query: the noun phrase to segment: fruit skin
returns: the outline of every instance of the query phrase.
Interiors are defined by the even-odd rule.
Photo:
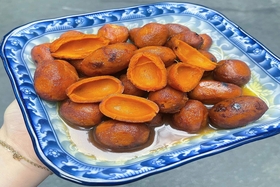
[[[148,98],[150,100],[154,102],[159,106],[160,112],[165,113],[175,113],[179,111],[186,103],[188,99],[187,94],[181,91],[175,89],[169,86],[166,86],[166,87],[160,90],[152,92],[149,93]]]
[[[215,127],[225,129],[231,129],[244,126],[259,119],[268,109],[268,107],[265,102],[261,99],[257,97],[253,96],[239,96],[241,97],[230,98],[232,99],[227,99],[216,104],[209,110],[209,116],[210,124]]]
[[[48,101],[61,101],[68,98],[67,97],[65,90],[79,79],[78,74],[74,67],[66,61],[62,60],[51,60],[49,61],[45,61],[42,63],[38,63],[34,75],[34,87],[36,92],[40,97],[41,98]]]
[[[130,37],[133,41],[135,45],[139,48],[147,46],[163,46],[166,42],[169,37],[169,31],[167,27],[163,24],[158,23],[154,22],[150,22],[152,23],[148,23],[138,29],[134,29],[131,33],[130,31]]]
[[[68,124],[74,127],[79,128],[90,128],[94,126],[99,124],[101,122],[103,115],[100,111],[99,108],[99,103],[75,103],[73,102],[69,99],[68,99],[60,103],[59,110],[59,114],[62,119]]]
[[[211,52],[204,50],[199,49],[198,51],[201,53],[213,62],[217,62],[217,59]]]
[[[203,34],[199,34],[200,36],[200,38],[201,36],[203,40],[202,44],[199,49],[201,50],[205,50],[208,51],[212,45],[213,41],[212,39],[208,34],[204,33]]]
[[[169,23],[165,24],[169,31],[169,37],[171,37],[181,32],[187,31],[191,31],[190,30],[188,27],[181,24],[175,23]]]
[[[216,103],[229,98],[233,98],[242,95],[242,88],[234,84],[221,82],[220,81],[210,80],[201,80],[197,86],[191,91],[188,93],[188,97],[192,99],[198,100],[205,104],[216,104]]]
[[[136,50],[135,53],[140,52],[147,52],[155,54],[160,57],[163,62],[165,65],[165,67],[168,67],[172,65],[175,61],[177,57],[176,56],[172,49],[169,48],[164,46],[145,46],[147,47],[143,47]]]
[[[122,74],[119,78],[119,79],[122,83],[124,87],[123,95],[124,94],[133,95],[137,96],[141,96],[141,97],[145,95],[147,93],[144,91],[139,89],[131,83],[132,82],[128,79],[126,74]]]
[[[33,47],[31,51],[31,58],[35,61],[36,65],[44,62],[45,61],[53,61],[54,59],[51,54],[50,49],[50,44],[52,43],[42,43],[44,44],[40,44]]]
[[[238,85],[238,86],[242,86],[249,82],[251,77],[251,71],[248,65],[244,62],[240,60],[234,59],[229,59],[227,60],[222,60],[218,62],[216,67],[213,71],[213,77],[214,79],[219,81],[226,82]]]
[[[129,36],[129,31],[127,27],[115,24],[105,24],[99,29],[97,34],[106,38],[110,40],[110,44],[126,42]]]
[[[185,105],[179,112],[172,115],[172,119],[171,126],[177,129],[185,131],[189,133],[197,133],[205,127],[207,126],[208,122],[208,111],[204,104],[199,101],[195,100],[188,100]]]
[[[123,122],[115,120],[108,120],[101,123],[97,126],[93,132],[93,136],[95,137],[96,142],[100,144],[102,148],[104,148],[113,151],[122,151],[122,152],[135,150],[136,149],[144,145],[149,140],[151,131],[149,127],[146,124],[142,123],[133,123]]]
[[[136,46],[130,43],[114,43],[116,44],[111,44],[96,50],[89,55],[79,64],[79,68],[82,73],[87,76],[109,75],[111,75],[127,68],[131,58],[133,55],[135,50],[137,49]]]
[[[177,34],[171,37],[171,38],[166,44],[167,47],[173,48],[173,41],[171,40],[177,39],[182,41],[186,43],[196,49],[199,49],[201,46],[203,42],[203,38],[198,34],[195,32],[188,30],[190,31],[184,31]]]

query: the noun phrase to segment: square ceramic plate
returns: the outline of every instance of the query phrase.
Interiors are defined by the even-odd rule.
[[[4,37],[1,47],[1,54],[7,73],[10,78],[15,94],[21,108],[38,157],[57,175],[65,179],[84,185],[115,185],[129,182],[176,167],[189,162],[233,148],[237,146],[271,136],[279,133],[280,125],[280,60],[265,47],[236,25],[219,13],[203,6],[185,3],[159,3],[152,4],[64,17],[33,22],[14,29]],[[218,59],[236,58],[247,62],[252,71],[252,77],[247,87],[267,103],[269,109],[261,119],[245,127],[231,130],[208,130],[201,134],[190,134],[172,129],[168,124],[156,128],[154,141],[151,146],[137,152],[121,153],[103,152],[87,141],[87,131],[76,130],[69,127],[61,121],[57,113],[57,104],[41,100],[35,92],[33,85],[33,78],[35,67],[30,54],[32,47],[41,43],[53,41],[62,33],[69,30],[77,30],[87,33],[95,33],[105,23],[113,23],[123,25],[130,29],[142,26],[148,22],[170,23],[179,23],[187,26],[197,33],[208,33],[214,41],[213,45],[210,50]]]

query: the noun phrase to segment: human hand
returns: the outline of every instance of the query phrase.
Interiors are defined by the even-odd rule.
[[[30,187],[36,186],[49,176],[51,173],[42,163],[38,158],[35,153],[29,134],[26,128],[24,120],[20,109],[17,102],[14,100],[6,109],[4,116],[4,121],[3,125],[0,130],[0,138],[1,142],[0,149],[0,166],[1,164],[0,171],[1,175],[0,182],[0,186],[11,187],[24,185]],[[20,153],[21,157],[18,156]],[[17,155],[17,157],[13,156]]]
[[[4,114],[4,121],[3,125],[0,130],[0,139],[2,140],[12,147],[17,151],[23,156],[35,163],[39,165],[43,165],[36,155],[33,146],[28,132],[26,128],[24,120],[20,109],[18,104],[16,100],[14,100],[6,109],[5,113]]]

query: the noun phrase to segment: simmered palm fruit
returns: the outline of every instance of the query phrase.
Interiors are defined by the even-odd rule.
[[[205,50],[198,49],[200,50],[198,51],[206,57],[213,62],[217,62],[217,58],[210,52]]]
[[[197,133],[202,129],[207,126],[208,120],[208,111],[204,104],[203,105],[200,101],[194,100],[188,100],[186,104],[179,112],[172,115],[172,119],[171,126],[177,129],[185,131],[189,133]]]
[[[174,38],[171,39],[172,42],[173,50],[177,56],[183,63],[187,63],[192,65],[197,66],[201,68],[206,71],[210,71],[216,68],[216,63],[210,60],[202,54],[196,49],[191,46],[185,42],[181,40]]]
[[[230,129],[244,126],[259,119],[268,109],[268,107],[265,102],[261,99],[257,97],[253,96],[242,96],[233,98],[225,100],[224,100],[214,105],[209,111],[209,116],[210,124],[217,128]]]
[[[167,47],[173,48],[172,38],[173,39],[178,39],[188,44],[194,48],[199,49],[201,46],[203,42],[203,41],[202,37],[195,32],[191,31],[184,31],[182,32],[181,32],[173,36],[172,37],[166,44]]]
[[[129,66],[127,70],[127,76],[130,81],[138,88],[142,90],[149,91],[153,91],[158,90],[166,86],[167,82],[167,71],[164,64],[160,58],[156,55],[151,53],[145,52],[139,52],[132,56],[130,60]]]
[[[75,69],[72,65],[67,62],[63,60],[53,60],[51,61],[45,61],[42,63],[38,64],[34,74],[34,87],[37,94],[43,99],[49,101],[60,101],[66,99],[67,97],[65,90],[79,79],[78,75]]]
[[[137,27],[139,28],[133,28],[129,30],[129,38],[134,44],[134,40],[136,36],[137,38],[137,34],[138,30],[142,27]]]
[[[69,30],[71,31],[67,31],[61,34],[60,37],[61,38],[66,37],[79,36],[84,35],[84,33],[80,31],[74,30]]]
[[[244,62],[240,60],[232,59],[228,59],[230,60],[222,60],[218,62],[217,66],[213,72],[213,78],[216,80],[231,83],[241,86],[242,86],[249,82],[249,81],[251,77],[251,71],[247,64]]]
[[[31,51],[31,57],[35,62],[36,63],[38,64],[45,61],[53,61],[54,59],[51,54],[50,51],[50,43],[42,43],[44,44],[40,44],[33,47]]]
[[[129,31],[127,27],[119,25],[113,24],[105,24],[99,29],[97,34],[106,38],[110,40],[110,44],[126,42],[129,36]]]
[[[216,58],[211,52],[204,50],[199,49],[198,51],[206,57],[213,62],[217,63],[217,59]],[[203,75],[203,77],[211,76],[213,71],[214,70],[209,70],[211,71],[205,71]]]
[[[137,96],[130,95],[124,94],[112,94],[103,99],[99,106],[101,112],[108,117],[109,117],[116,120],[128,122],[132,122],[139,123],[151,121],[156,115],[159,111],[157,104],[152,101],[148,100],[148,99]]]
[[[72,33],[64,35],[64,36],[57,39],[51,43],[50,48],[51,53],[53,57],[61,59],[82,59],[86,57],[94,51],[104,46],[108,45],[110,41],[104,37],[99,36],[94,34],[71,34]]]
[[[129,62],[134,53],[135,50],[137,49],[136,46],[130,43],[117,43],[115,44],[111,44],[96,50],[88,56],[81,62],[80,67],[80,68],[84,75],[91,76],[104,75],[113,74],[118,72],[128,67]]]
[[[62,119],[68,124],[74,127],[79,128],[90,128],[100,123],[102,119],[103,115],[100,111],[99,108],[99,103],[77,103],[73,102],[69,99],[67,99],[60,104],[59,109],[59,114]]]
[[[124,152],[127,151],[131,151],[137,149],[147,143],[150,137],[151,130],[149,128],[146,124],[142,123],[130,123],[113,120],[108,120],[99,124],[93,132],[94,133],[93,135],[97,143],[98,143],[104,148],[111,151],[116,151],[116,152],[120,151]]]
[[[105,75],[103,76],[99,76],[87,78],[82,79],[69,86],[66,91],[67,96],[71,99],[71,101],[79,103],[90,103],[99,102],[105,97],[108,95],[118,93],[122,93],[124,89],[124,88],[120,80],[114,77],[114,76]]]
[[[31,50],[31,55],[37,66],[34,77],[35,92],[43,99],[49,101],[59,101],[58,108],[59,115],[66,123],[75,128],[82,129],[90,128],[89,138],[95,146],[108,151],[127,152],[139,150],[151,144],[155,133],[154,129],[167,123],[172,127],[191,133],[198,133],[208,124],[209,117],[212,127],[221,128],[236,128],[252,122],[262,116],[269,107],[259,98],[244,97],[246,89],[240,88],[249,81],[251,73],[246,63],[236,59],[222,60],[218,64],[215,56],[209,51],[213,42],[209,34],[197,34],[184,25],[173,23],[163,24],[152,22],[141,27],[130,29],[116,24],[104,24],[96,34],[88,34],[75,30],[68,31],[60,35],[60,37],[51,43],[47,43],[36,46]],[[208,118],[208,111],[205,105],[214,105],[210,110],[211,114]]]
[[[145,25],[139,29],[134,32],[130,32],[131,38],[133,38],[133,41],[136,46],[140,48],[142,47],[149,46],[161,46],[165,44],[169,36],[169,31],[167,27],[163,24],[153,22]]]
[[[192,99],[198,100],[205,104],[216,104],[216,103],[226,99],[237,97],[242,95],[242,88],[234,84],[211,80],[201,80],[197,86],[191,91],[188,94],[189,98]]]
[[[150,127],[156,127],[160,126],[164,124],[164,114],[159,112],[160,113],[155,114],[157,115],[150,121],[145,123]]]
[[[152,53],[160,57],[163,62],[165,65],[165,67],[168,67],[174,63],[176,59],[176,56],[172,49],[168,48],[169,47],[159,46],[146,46],[148,47],[143,47],[139,49],[136,50],[135,53],[140,52],[147,52]]]
[[[169,37],[171,37],[179,33],[186,31],[190,31],[190,29],[188,27],[181,24],[175,23],[167,23],[169,24],[165,24],[169,31]]]
[[[202,44],[199,49],[203,50],[208,51],[212,45],[213,41],[212,39],[208,34],[204,33],[205,34],[199,34],[201,38],[202,36],[203,41]]]
[[[149,93],[148,98],[150,100],[154,102],[158,105],[160,112],[165,113],[175,113],[177,112],[184,106],[188,99],[187,95],[183,92],[175,89],[169,86],[166,86],[165,88],[152,92]]]
[[[184,63],[177,63],[168,67],[167,76],[168,85],[174,88],[183,92],[188,92],[190,91],[198,85],[203,75],[204,71],[204,70],[198,67]]]
[[[71,65],[75,67],[76,71],[78,72],[80,77],[83,77],[86,76],[82,73],[80,65],[83,60],[84,59],[74,59],[72,60],[67,60]]]
[[[124,94],[139,96],[143,96],[147,93],[146,92],[140,89],[139,89],[131,83],[132,82],[128,79],[126,74],[124,74],[119,77],[119,78],[122,83],[124,87],[123,95]]]

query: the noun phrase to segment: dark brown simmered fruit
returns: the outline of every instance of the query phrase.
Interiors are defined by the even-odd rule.
[[[208,34],[204,33],[199,35],[201,36],[203,40],[202,44],[199,49],[208,51],[212,45],[213,41],[212,39]]]
[[[217,62],[217,59],[211,52],[204,50],[199,49],[200,54],[201,53],[213,62]]]
[[[34,74],[34,87],[37,94],[43,99],[49,101],[61,101],[67,98],[67,96],[65,90],[79,79],[77,72],[73,66],[67,62],[63,60],[54,60],[50,61],[45,61],[42,63],[38,64]]]
[[[251,77],[251,71],[248,65],[244,62],[240,60],[232,59],[228,59],[230,60],[223,60],[219,61],[214,71],[213,72],[213,78],[216,80],[224,82],[232,83],[237,85],[242,86],[249,82],[249,81]]]
[[[60,37],[61,38],[65,37],[80,36],[84,35],[84,33],[80,31],[74,30],[70,30],[68,31],[67,31],[61,34]]]
[[[79,74],[80,77],[84,77],[85,76],[82,72],[80,68],[80,65],[83,60],[84,59],[76,59],[72,60],[67,60],[73,67],[74,65],[74,67]]]
[[[93,131],[96,142],[98,143],[104,148],[111,151],[117,151],[115,152],[121,151],[125,152],[126,151],[131,151],[137,149],[142,146],[146,144],[148,142],[150,135],[150,129],[146,124],[142,123],[132,123],[122,122],[114,120],[108,120],[99,124],[94,131]]]
[[[99,103],[76,103],[72,102],[69,98],[60,104],[59,109],[59,114],[60,116],[68,125],[79,128],[90,128],[100,123],[102,119],[103,115],[100,111],[99,108]]]
[[[165,44],[169,36],[169,32],[167,27],[163,24],[153,22],[145,25],[139,29],[135,32],[130,32],[130,34],[133,39],[135,45],[140,48],[142,47],[149,46],[161,46]]]
[[[133,55],[135,50],[137,49],[133,44],[129,43],[118,43],[114,44],[111,44],[96,50],[85,58],[79,65],[80,69],[85,75],[90,76],[107,75],[116,73],[124,69],[128,66],[130,60]]]
[[[135,53],[142,52],[148,52],[156,55],[159,56],[165,65],[165,67],[168,67],[174,63],[176,59],[176,56],[172,49],[169,48],[164,46],[147,46],[136,50]]]
[[[204,50],[199,49],[198,51],[206,57],[213,62],[217,62],[217,59],[211,52]],[[206,77],[212,75],[212,72],[214,71],[205,71],[203,75],[203,77]]]
[[[201,80],[199,84],[191,91],[188,94],[188,98],[198,100],[205,104],[214,104],[223,100],[236,97],[241,96],[242,92],[242,88],[234,84],[211,80]]]
[[[185,32],[181,32],[173,36],[172,38],[181,40],[193,47],[197,49],[199,49],[201,46],[203,42],[203,40],[201,36],[195,32],[191,31],[183,31]],[[173,48],[173,45],[172,40],[169,40],[166,44],[167,47]]]
[[[119,79],[122,83],[124,87],[123,95],[124,94],[134,95],[137,96],[141,96],[145,95],[146,92],[142,90],[137,88],[137,87],[133,85],[131,81],[128,79],[126,74],[122,74],[124,75],[121,75]]]
[[[208,118],[208,111],[204,104],[203,105],[200,101],[194,100],[188,100],[184,107],[177,113],[176,113],[172,115],[172,119],[171,126],[177,129],[185,131],[189,133],[197,133],[202,129],[207,126]]]
[[[233,98],[222,101],[214,105],[209,111],[209,116],[210,124],[215,127],[225,129],[230,129],[244,126],[259,119],[268,109],[268,107],[265,102],[261,99],[255,96],[241,96],[239,97]]]
[[[146,123],[149,127],[157,127],[163,125],[164,118],[164,114],[162,113],[157,113],[155,117],[150,121]]]
[[[165,24],[169,31],[169,37],[171,37],[181,32],[186,31],[190,31],[190,29],[188,27],[181,24],[175,23],[167,23],[169,24]]]
[[[110,44],[126,42],[129,36],[129,31],[127,27],[121,25],[113,24],[105,24],[99,29],[97,34],[106,38],[110,40]]]
[[[51,54],[50,49],[50,43],[42,43],[44,44],[40,44],[33,47],[31,51],[31,56],[32,58],[37,64],[45,61],[50,61],[54,60],[54,59]]]
[[[133,28],[129,30],[129,38],[134,44],[134,40],[137,36],[137,34],[138,30],[142,27],[136,27],[138,28]]]
[[[162,89],[157,91],[151,92],[149,93],[148,98],[150,100],[156,103],[159,107],[161,113],[175,113],[177,112],[184,106],[188,99],[186,93],[175,89],[169,86],[167,86]]]

